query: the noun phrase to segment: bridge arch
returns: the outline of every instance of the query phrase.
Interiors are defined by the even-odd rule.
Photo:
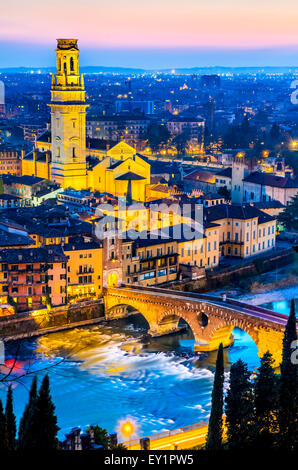
[[[210,326],[206,328],[206,332],[209,339],[207,347],[202,346],[201,350],[210,351],[217,350],[221,342],[223,345],[223,347],[227,347],[233,344],[234,340],[233,330],[237,328],[243,331],[248,334],[255,344],[259,351],[258,345],[259,341],[258,334],[250,325],[242,321],[238,321],[237,319],[231,320],[226,319],[222,322],[212,322]],[[197,349],[199,350],[199,346]]]
[[[132,303],[134,302],[126,303],[128,302],[118,303],[116,301],[115,305],[111,305],[107,308],[106,309],[105,315],[107,319],[114,319],[119,318],[126,317],[131,314],[137,313],[141,315],[146,321],[147,322],[149,327],[149,332],[154,326],[151,320],[149,314],[144,312],[144,309],[137,307]]]

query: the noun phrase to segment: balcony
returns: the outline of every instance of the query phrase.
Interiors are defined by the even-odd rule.
[[[91,274],[95,273],[94,272],[94,269],[92,268],[88,269],[90,270],[79,270],[75,273],[78,275]]]
[[[220,247],[221,246],[230,244],[239,245],[244,245],[244,242],[239,240],[235,240],[229,239],[228,240],[222,241],[219,242]]]

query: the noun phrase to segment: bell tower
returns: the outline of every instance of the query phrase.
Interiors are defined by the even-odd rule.
[[[86,152],[86,116],[85,91],[83,75],[79,75],[79,51],[77,43],[77,39],[58,39],[56,51],[56,66],[57,70],[56,75],[52,74],[51,99],[50,107],[51,111],[52,162],[52,179],[61,184],[63,188],[71,187],[75,189],[85,189],[87,185]]]

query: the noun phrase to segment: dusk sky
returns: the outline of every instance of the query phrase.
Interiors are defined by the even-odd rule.
[[[58,37],[71,37],[78,38],[81,51],[81,65],[120,66],[150,68],[224,65],[225,66],[298,65],[298,0],[210,0],[63,0],[26,0],[0,1],[1,8],[0,29],[0,67],[13,66],[54,66],[55,58],[53,51]]]

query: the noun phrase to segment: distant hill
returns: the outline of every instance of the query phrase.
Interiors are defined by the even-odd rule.
[[[203,67],[181,68],[175,68],[175,74],[224,74],[228,73],[239,74],[257,73],[259,74],[266,73],[285,73],[298,72],[298,67],[254,67],[229,67],[216,66],[212,67]],[[80,72],[87,74],[148,74],[156,72],[165,73],[171,73],[173,69],[156,69],[148,70],[139,68],[95,66],[85,66],[80,68]],[[53,73],[57,70],[53,67],[32,67],[34,68],[26,67],[7,67],[5,68],[0,68],[0,73]]]

